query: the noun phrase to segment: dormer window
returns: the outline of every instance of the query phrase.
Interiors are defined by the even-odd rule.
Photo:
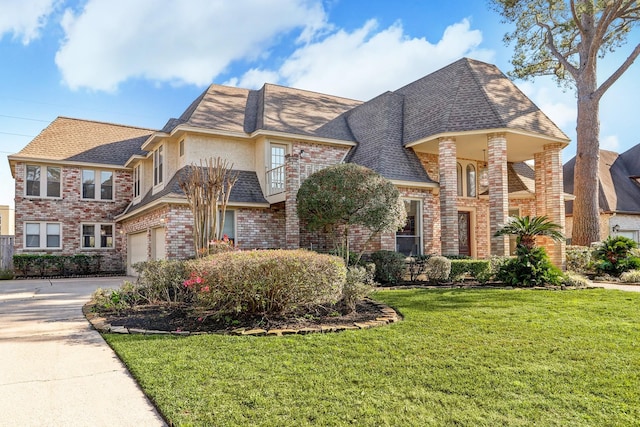
[[[154,182],[154,186],[162,184],[163,180],[163,168],[164,158],[163,149],[163,145],[160,145],[153,153]]]

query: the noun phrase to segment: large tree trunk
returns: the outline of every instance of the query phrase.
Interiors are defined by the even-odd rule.
[[[581,81],[577,82],[577,152],[574,173],[574,191],[572,244],[587,246],[600,240],[599,213],[599,181],[598,177],[599,161],[599,134],[600,130],[599,117],[599,98],[593,95],[597,88],[595,62],[592,68],[583,70]]]

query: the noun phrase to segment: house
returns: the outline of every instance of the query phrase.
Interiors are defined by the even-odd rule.
[[[599,156],[598,177],[599,181],[600,235],[604,238],[617,235],[629,237],[640,244],[640,143],[622,154],[600,149]],[[575,157],[564,165],[564,186],[565,192],[573,194],[574,188],[574,181]],[[567,236],[571,235],[573,224],[573,201],[566,201],[566,220]]]
[[[296,215],[296,194],[301,182],[315,171],[340,162],[353,162],[371,168],[397,185],[409,216],[404,230],[377,236],[366,249],[398,250],[406,254],[435,253],[450,255],[464,254],[479,258],[509,254],[509,238],[493,236],[510,214],[545,215],[564,226],[561,150],[568,144],[568,137],[494,65],[464,58],[397,90],[386,92],[365,102],[269,84],[257,90],[211,85],[176,119],[170,119],[160,131],[59,117],[20,152],[8,157],[16,184],[16,252],[101,253],[118,269],[146,259],[185,258],[194,256],[191,213],[178,183],[188,166],[217,155],[232,162],[240,177],[231,194],[224,231],[242,248],[328,248],[325,236],[307,232]],[[564,258],[564,243],[545,242],[551,257],[560,266]]]

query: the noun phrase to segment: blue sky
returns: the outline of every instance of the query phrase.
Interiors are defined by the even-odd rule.
[[[388,90],[393,90],[465,56],[496,64],[505,72],[509,72],[512,47],[505,46],[501,37],[510,28],[500,23],[500,17],[481,0],[459,0],[452,2],[413,0],[219,0],[30,0],[26,2],[0,0],[0,157],[0,204],[13,205],[13,184],[6,155],[17,152],[59,115],[159,129],[170,117],[176,117],[211,83],[257,88],[268,82],[365,100]],[[602,99],[601,110],[601,147],[621,152],[640,142],[637,120],[640,66],[637,62]],[[575,99],[572,91],[564,91],[549,79],[539,78],[532,82],[517,81],[518,86],[575,141]],[[629,44],[601,62],[600,70],[604,75],[615,69],[640,36],[636,29]],[[565,150],[564,162],[575,156],[575,143]]]

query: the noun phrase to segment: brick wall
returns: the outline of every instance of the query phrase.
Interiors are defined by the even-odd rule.
[[[92,255],[98,254],[102,255],[102,269],[106,271],[124,271],[124,261],[122,250],[125,239],[118,224],[114,224],[114,247],[106,249],[81,249],[81,223],[115,223],[114,217],[122,212],[131,199],[131,173],[123,170],[114,170],[114,201],[101,201],[81,200],[81,172],[82,168],[70,166],[61,166],[61,199],[50,199],[24,196],[25,192],[25,163],[16,163],[15,178],[15,230],[16,234],[15,245],[15,253],[43,253],[63,255],[83,254]],[[29,221],[40,222],[61,222],[62,244],[62,249],[56,250],[33,249],[24,247],[24,223]]]

